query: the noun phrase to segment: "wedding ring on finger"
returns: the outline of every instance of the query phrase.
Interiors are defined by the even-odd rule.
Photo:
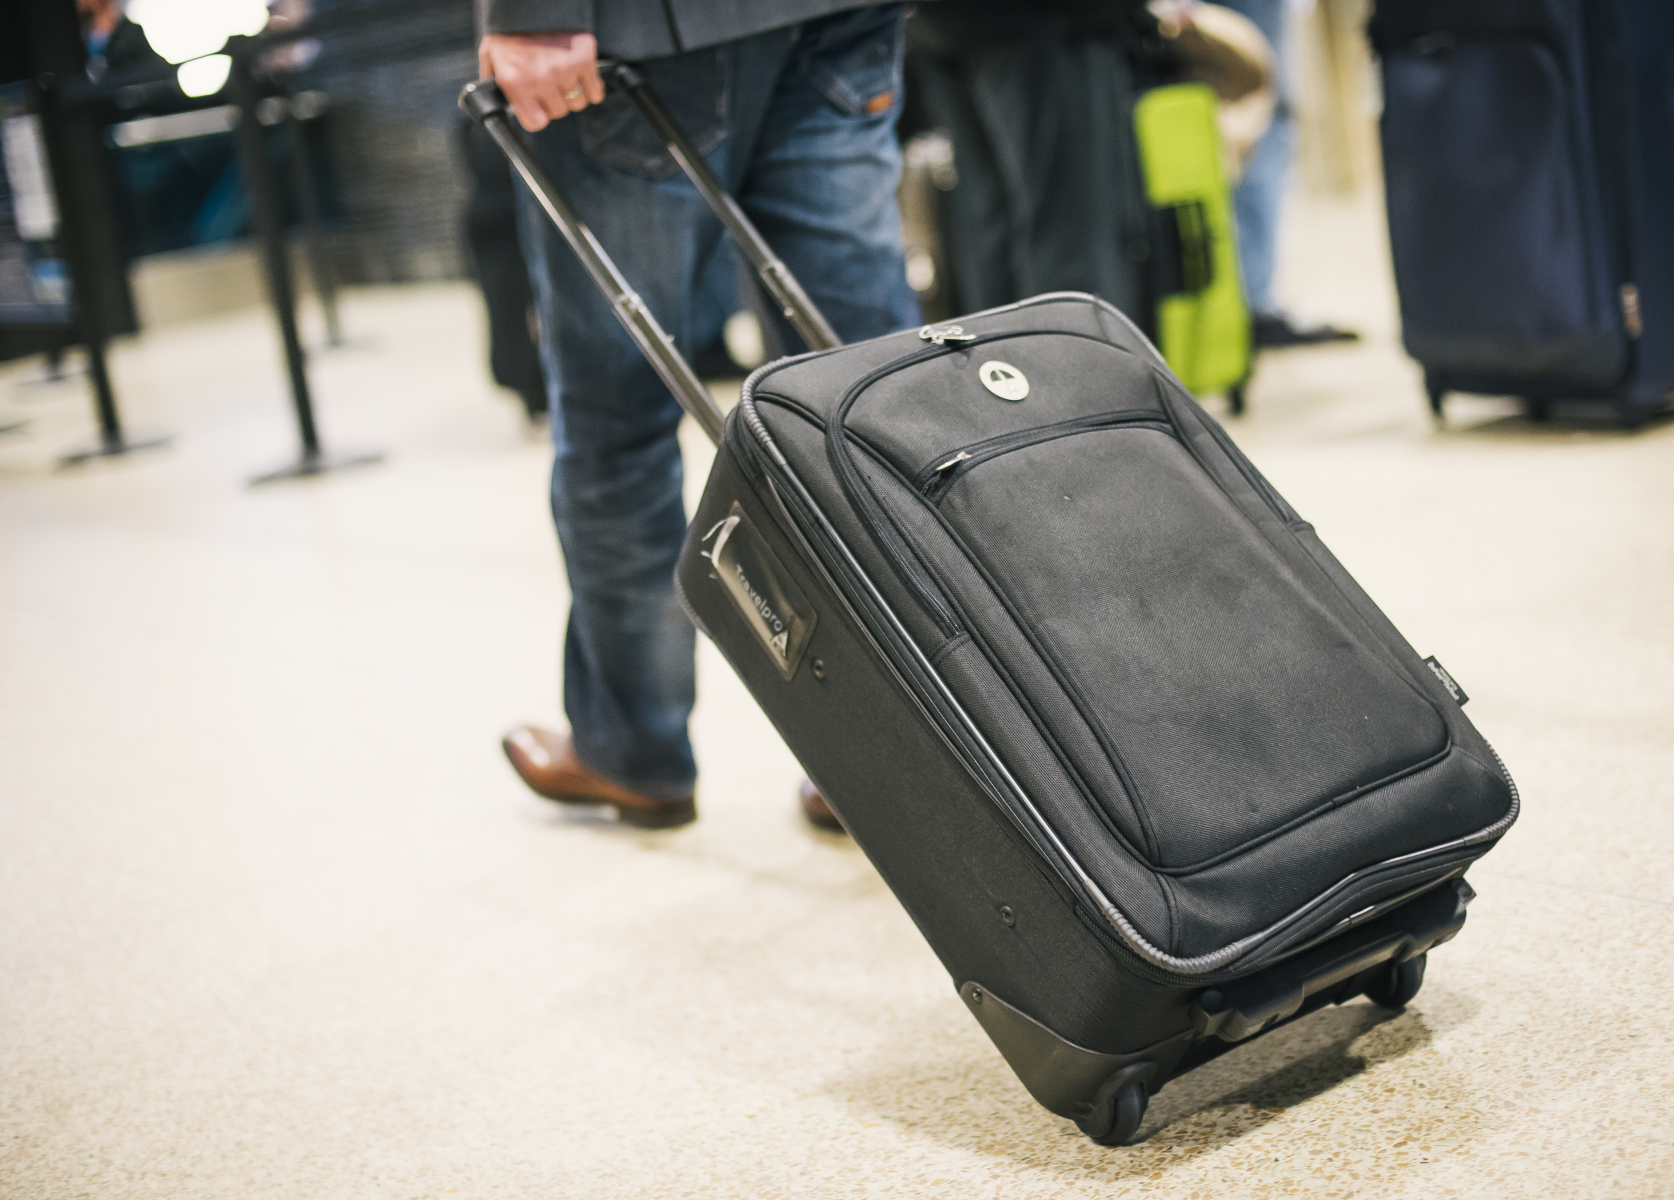
[[[574,87],[562,93],[564,99],[572,101],[578,99],[584,96],[584,88],[579,84]]]

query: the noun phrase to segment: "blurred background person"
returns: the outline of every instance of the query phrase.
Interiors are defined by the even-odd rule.
[[[1052,290],[1082,290],[1101,296],[1148,328],[1153,300],[1147,265],[1150,212],[1139,171],[1131,111],[1138,92],[1170,79],[1171,64],[1143,0],[966,0],[918,8],[910,24],[913,97],[923,124],[943,129],[951,139],[955,180],[941,208],[940,224],[955,312],[977,311]]]
[[[1291,170],[1294,129],[1282,68],[1285,0],[1242,0],[1224,5],[1165,0],[970,0],[958,5],[925,5],[910,22],[913,131],[939,127],[951,140],[953,181],[941,203],[939,241],[952,311],[973,311],[1051,290],[1087,290],[1113,303],[1156,339],[1157,305],[1179,285],[1169,238],[1147,198],[1133,115],[1141,96],[1150,89],[1181,81],[1205,82],[1217,93],[1228,177],[1237,181],[1232,197],[1243,285],[1254,349],[1353,339],[1354,333],[1303,322],[1285,312],[1273,293],[1280,223]]]
[[[90,78],[100,82],[113,74],[120,80],[139,75],[162,78],[172,73],[173,68],[152,48],[142,28],[126,17],[124,0],[75,0],[88,50],[87,72]]]
[[[1291,182],[1296,136],[1288,42],[1289,26],[1288,11],[1298,0],[1216,0],[1221,4],[1245,16],[1261,30],[1273,48],[1277,77],[1277,101],[1270,124],[1252,152],[1234,193],[1240,263],[1250,310],[1252,340],[1257,350],[1358,340],[1358,333],[1325,324],[1304,322],[1283,309],[1274,292],[1284,201]]]
[[[928,5],[909,22],[913,112],[910,132],[939,128],[951,140],[952,168],[939,211],[939,238],[953,311],[976,311],[1052,290],[1090,291],[1117,306],[1154,338],[1156,305],[1169,285],[1167,238],[1159,237],[1158,214],[1149,201],[1135,125],[1135,107],[1145,91],[1179,81],[1205,82],[1239,120],[1222,122],[1229,170],[1241,163],[1270,114],[1271,54],[1258,30],[1227,10],[1201,4],[1172,6],[1162,22],[1142,0],[977,0],[961,5]],[[1218,20],[1193,21],[1193,14],[1217,14]]]

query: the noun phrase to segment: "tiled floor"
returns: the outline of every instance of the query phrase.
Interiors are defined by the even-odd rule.
[[[1101,1150],[1030,1101],[958,1001],[948,979],[863,858],[841,838],[812,833],[792,813],[797,768],[712,649],[701,652],[701,823],[676,833],[646,834],[557,813],[522,790],[498,756],[502,726],[555,716],[560,579],[544,506],[546,455],[481,379],[476,308],[458,286],[358,294],[346,311],[362,347],[319,357],[314,373],[329,445],[390,451],[385,467],[253,492],[243,478],[278,464],[291,448],[271,329],[255,314],[162,331],[121,350],[114,365],[132,421],[176,432],[174,450],[57,474],[51,460],[88,430],[80,387],[21,387],[28,364],[0,371],[0,417],[33,421],[0,447],[0,1193],[25,1198],[850,1196],[1081,1197],[1127,1195],[1553,1198],[1674,1196],[1674,614],[1674,427],[1623,435],[1604,425],[1528,425],[1502,401],[1459,401],[1445,431],[1426,421],[1413,369],[1397,351],[1376,206],[1315,203],[1299,211],[1289,276],[1293,295],[1370,332],[1365,345],[1267,360],[1235,435],[1423,651],[1445,660],[1524,789],[1522,822],[1472,877],[1481,894],[1462,937],[1435,953],[1423,994],[1399,1017],[1360,1003],[1320,1013],[1173,1083],[1154,1102],[1142,1146]]]

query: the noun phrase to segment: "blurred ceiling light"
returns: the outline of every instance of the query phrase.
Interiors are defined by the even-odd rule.
[[[189,97],[205,97],[219,92],[226,83],[233,62],[228,55],[212,55],[184,62],[177,69],[177,81],[182,92]]]
[[[142,27],[151,46],[170,63],[179,64],[221,51],[229,36],[258,34],[265,28],[268,20],[268,9],[265,0],[131,0],[126,10],[128,18]]]

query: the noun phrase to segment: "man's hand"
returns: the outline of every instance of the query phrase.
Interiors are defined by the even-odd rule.
[[[495,78],[522,127],[531,132],[540,130],[550,122],[604,100],[605,89],[597,69],[597,44],[593,34],[579,31],[485,36],[479,46],[479,66],[482,76]]]

